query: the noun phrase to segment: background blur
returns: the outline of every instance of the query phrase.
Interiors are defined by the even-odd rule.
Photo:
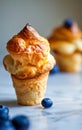
[[[18,33],[26,24],[26,23],[30,23],[42,36],[46,37],[50,34],[53,27],[58,26],[60,23],[61,25],[63,21],[68,18],[71,18],[78,22],[78,23],[82,30],[82,0],[0,0],[0,64],[2,64],[2,60],[5,54],[7,53],[6,48],[6,43],[13,35]]]

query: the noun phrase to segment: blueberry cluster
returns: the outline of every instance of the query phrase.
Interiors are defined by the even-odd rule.
[[[9,111],[8,107],[1,105],[0,106],[0,130],[27,130],[29,128],[30,122],[28,117],[23,115],[18,115],[16,116],[12,119],[9,118]]]

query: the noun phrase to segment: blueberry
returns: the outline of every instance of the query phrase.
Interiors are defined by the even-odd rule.
[[[41,103],[44,108],[48,108],[52,106],[53,105],[53,101],[49,98],[44,98]]]
[[[15,129],[11,121],[12,120],[5,119],[4,120],[0,120],[0,130],[15,130]]]
[[[57,65],[55,66],[54,67],[50,72],[50,74],[53,74],[58,72],[59,70],[58,66]]]
[[[12,122],[16,130],[27,130],[29,128],[30,122],[28,117],[23,115],[17,115],[19,116],[15,116],[12,120]]]
[[[71,27],[74,22],[72,19],[67,19],[66,21],[65,19],[64,26],[67,28]]]
[[[6,106],[0,105],[0,119],[8,119],[9,115],[9,108]]]

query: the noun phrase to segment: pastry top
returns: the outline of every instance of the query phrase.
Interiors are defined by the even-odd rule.
[[[55,61],[53,57],[50,53],[50,48],[49,43],[46,39],[39,35],[35,29],[30,26],[32,25],[27,24],[19,33],[11,38],[7,43],[7,49],[9,53],[9,55],[5,56],[3,62],[6,69],[8,71],[12,74],[19,78],[30,78],[38,75],[42,73],[44,73],[51,70],[53,67],[55,63]]]
[[[63,53],[70,54],[75,52],[76,51],[82,51],[82,33],[80,29],[81,28],[79,28],[77,23],[70,19],[67,20],[63,23],[64,24],[54,29],[51,35],[48,39],[50,43],[51,49],[58,51],[61,53]]]
[[[7,44],[7,49],[10,54],[12,57],[14,59],[18,61],[20,61],[24,63],[35,65],[39,65],[41,61],[43,62],[45,61],[50,50],[49,44],[47,40],[39,35],[34,28],[30,27],[32,26],[28,24],[23,28],[23,30],[21,31],[16,35],[9,40]]]

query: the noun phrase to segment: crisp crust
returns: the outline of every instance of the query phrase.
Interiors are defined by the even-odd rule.
[[[31,27],[31,26],[27,24],[23,29],[22,31],[21,31],[16,35],[9,40],[7,44],[7,49],[10,54],[12,57],[12,58],[21,62],[29,64],[36,65],[40,64],[41,60],[42,61],[44,62],[47,58],[47,56],[50,50],[49,44],[47,40],[39,35],[36,31],[36,30]]]
[[[15,77],[19,78],[20,79],[32,78],[37,76],[43,73],[45,73],[49,71],[53,68],[54,62],[54,57],[51,55],[49,55],[47,62],[38,67],[39,66],[34,66],[30,64],[24,64],[18,61],[13,60],[11,56],[9,55],[8,55],[4,57],[3,63],[5,67],[6,70],[12,74],[16,76]]]
[[[50,54],[50,48],[48,40],[47,40],[38,34],[35,29],[33,29],[28,23],[19,33],[10,39],[7,43],[7,49],[9,53],[9,55],[6,55],[3,60],[3,64],[4,64],[6,70],[17,77],[17,78],[21,79],[28,78],[32,78],[37,76],[43,73],[49,72],[54,66],[55,65],[55,61],[54,57]]]

